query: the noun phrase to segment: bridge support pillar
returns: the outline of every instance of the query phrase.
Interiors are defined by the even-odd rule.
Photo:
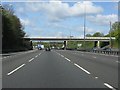
[[[64,48],[66,51],[67,45],[67,41],[64,41]]]
[[[31,40],[30,43],[30,50],[33,50],[33,44]]]
[[[94,47],[100,48],[100,41],[95,41],[94,43]]]
[[[97,41],[97,48],[100,48],[100,41]]]

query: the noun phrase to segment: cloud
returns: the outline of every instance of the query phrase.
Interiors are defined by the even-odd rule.
[[[95,16],[90,16],[86,17],[89,19],[87,20],[95,24],[100,25],[109,25],[111,21],[113,23],[117,21],[118,21],[118,16],[116,14],[106,15],[101,15],[99,14]]]
[[[48,22],[45,26],[46,28],[46,26],[52,28],[53,28],[54,31],[54,29],[57,30],[55,29],[59,30],[57,29],[62,30],[71,30],[75,28],[72,26],[70,26],[56,22],[57,23],[52,23]]]
[[[100,25],[107,25],[108,27],[109,21],[115,22],[117,19],[117,15],[113,14],[109,15],[104,15],[100,14],[102,13],[104,9],[100,6],[97,6],[100,4],[94,5],[96,4],[89,1],[81,1],[75,2],[71,4],[70,4],[66,2],[62,2],[58,0],[54,2],[53,1],[45,2],[27,2],[21,3],[17,6],[16,10],[21,19],[20,19],[22,23],[26,26],[25,28],[27,33],[31,35],[29,36],[56,36],[54,37],[68,36],[69,34],[70,29],[71,31],[71,33],[77,36],[82,35],[83,35],[83,31],[84,29],[82,25],[83,23],[83,16],[85,12],[85,5],[86,7],[87,21],[88,21],[93,24],[90,28],[89,26],[91,25],[87,25],[86,28],[86,34],[88,33],[92,34],[97,31],[103,31],[101,30],[96,30],[96,25],[95,27],[93,26],[95,24]],[[25,13],[26,15],[28,17],[25,17]],[[62,22],[57,22],[59,21],[64,21]],[[20,6],[20,4],[21,4],[23,5]],[[82,18],[78,18],[81,17],[82,17]],[[78,24],[79,22],[79,26]],[[26,28],[27,26],[27,30]],[[35,19],[36,18],[38,19]],[[68,21],[69,20],[71,21]]]
[[[92,34],[96,32],[103,32],[102,28],[100,31],[100,29],[96,29],[93,27],[86,27],[85,29],[85,33],[88,34]],[[76,26],[76,28],[75,26],[73,30],[76,32],[77,31],[79,33],[83,34],[84,32],[84,27],[82,26]]]
[[[63,32],[57,32],[55,35],[55,37],[62,37],[63,36]]]
[[[20,19],[21,23],[26,26],[29,26],[31,24],[29,19]]]
[[[25,4],[25,8],[27,8],[27,10],[33,12],[33,13],[35,12],[39,12],[39,13],[43,12],[47,17],[49,20],[54,21],[59,21],[69,17],[83,16],[85,12],[85,6],[86,8],[86,14],[97,14],[103,12],[103,8],[99,6],[93,5],[95,4],[89,1],[77,2],[73,5],[71,6],[67,3],[63,2],[65,3],[61,2],[63,1],[57,0],[55,2],[51,1],[47,2],[43,2],[37,3],[39,2],[35,3],[37,2],[27,3]],[[22,10],[24,9],[20,9],[20,11]]]
[[[88,1],[83,1],[85,2],[78,2],[75,4],[74,5],[74,6],[70,8],[70,12],[73,16],[77,16],[82,15],[85,13],[86,10],[86,14],[95,14],[103,12],[103,8],[99,6],[95,6],[92,2]]]
[[[32,28],[37,29],[35,28],[39,26],[37,26],[35,21],[29,18],[20,18],[20,20],[23,26],[31,27]]]

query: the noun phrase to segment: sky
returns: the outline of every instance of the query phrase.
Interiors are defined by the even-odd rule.
[[[2,3],[3,5],[7,4],[13,8],[15,13],[14,14],[18,16],[22,24],[25,28],[24,30],[29,37],[67,37],[71,36],[76,37],[83,37],[84,33],[84,19],[85,21],[85,27],[86,34],[93,34],[96,32],[100,32],[104,34],[105,35],[109,33],[110,27],[110,22],[113,23],[117,21],[118,21],[118,2],[106,2],[98,1],[100,2],[84,1],[79,1],[79,0],[72,2],[68,2],[70,1],[65,2],[58,0],[53,0],[55,1],[48,0],[47,2],[43,1],[39,1],[35,2],[36,1],[28,2],[30,1],[8,2],[10,1],[5,2],[3,1]],[[85,15],[86,17],[86,21],[85,19]]]

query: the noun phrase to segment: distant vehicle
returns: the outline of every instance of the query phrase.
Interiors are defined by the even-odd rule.
[[[37,48],[39,49],[37,50],[41,50],[44,49],[44,45],[38,44]]]
[[[52,50],[48,47],[44,50],[49,51],[50,51]]]

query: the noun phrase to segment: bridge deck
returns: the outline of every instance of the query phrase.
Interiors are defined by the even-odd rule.
[[[68,40],[75,41],[84,41],[84,38],[82,37],[70,37],[72,38],[68,37],[24,37],[24,39],[29,40],[38,40],[51,41],[49,40],[53,41],[51,40],[64,41],[70,41]],[[86,36],[85,41],[109,41],[110,39],[110,37],[87,37]],[[115,39],[115,37],[111,37],[111,39]]]

